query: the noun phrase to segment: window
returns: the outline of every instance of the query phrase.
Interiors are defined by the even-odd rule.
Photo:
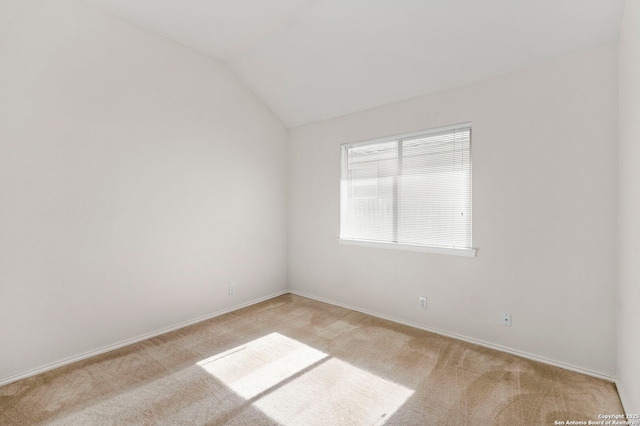
[[[476,251],[472,249],[471,168],[471,123],[458,125],[364,142],[342,145],[341,213],[340,242],[364,245],[374,245],[470,256],[474,256]]]

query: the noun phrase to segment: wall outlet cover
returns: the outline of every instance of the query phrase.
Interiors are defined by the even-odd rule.
[[[419,307],[422,309],[427,309],[427,301],[426,297],[419,297]]]
[[[502,326],[511,327],[511,314],[506,313],[502,313],[501,316],[501,324]]]

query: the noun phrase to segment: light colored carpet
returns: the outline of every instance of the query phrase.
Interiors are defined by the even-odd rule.
[[[554,425],[556,421],[598,420],[598,414],[622,414],[623,410],[614,385],[608,382],[394,323],[338,307],[287,294],[253,306],[99,356],[0,387],[0,425],[212,425],[216,424],[249,425]]]

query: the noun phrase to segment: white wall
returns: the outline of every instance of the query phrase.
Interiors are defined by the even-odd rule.
[[[618,388],[627,413],[640,413],[640,178],[640,82],[638,78],[640,74],[640,0],[628,0],[626,8],[619,49],[620,126],[619,141],[619,182],[620,186],[619,199],[619,281],[617,361],[618,365]]]
[[[0,382],[24,372],[286,290],[286,130],[223,64],[78,0],[2,0],[0,8]],[[226,295],[229,282],[236,282],[236,295]]]
[[[423,326],[482,341],[613,378],[615,374],[616,313],[617,131],[617,49],[613,46],[465,86],[293,129],[290,133],[290,179],[289,286],[293,290]],[[473,238],[479,256],[472,258],[338,245],[339,205],[340,144],[467,121],[473,121]],[[513,314],[512,328],[498,326],[501,311]],[[418,309],[419,295],[428,297],[428,311]]]

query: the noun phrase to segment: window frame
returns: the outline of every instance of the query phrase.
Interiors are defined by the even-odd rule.
[[[462,123],[395,135],[356,142],[340,144],[340,229],[338,239],[339,244],[345,245],[392,249],[423,252],[468,257],[475,257],[478,249],[471,247],[451,247],[383,241],[364,240],[355,238],[347,238],[342,236],[343,222],[343,205],[348,197],[348,189],[344,190],[344,175],[348,170],[348,157],[345,153],[347,149],[367,145],[388,142],[397,142],[400,149],[398,153],[398,164],[402,164],[401,149],[403,140],[431,135],[437,133],[445,132],[463,128],[470,128],[469,151],[470,171],[469,194],[472,212],[473,200],[472,185],[473,181],[472,158],[472,122]],[[394,183],[394,207],[394,214],[393,227],[397,230],[398,222],[397,210],[399,193],[396,183]],[[471,245],[473,245],[473,216],[471,216],[470,231]]]

